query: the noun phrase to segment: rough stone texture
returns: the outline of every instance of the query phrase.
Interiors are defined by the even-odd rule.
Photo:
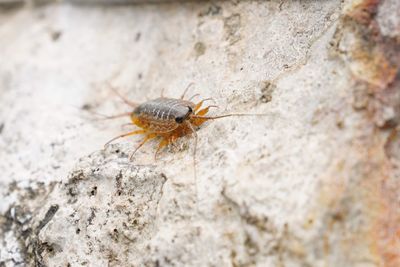
[[[7,8],[0,12],[0,266],[348,266],[400,266],[400,216],[399,212],[400,164],[400,33],[398,1],[356,0],[352,1],[256,1],[145,4],[129,6],[77,5],[66,3]],[[163,94],[178,97],[191,81],[195,84],[189,93],[214,98],[219,107],[213,114],[233,112],[266,113],[265,117],[229,118],[208,123],[198,131],[197,176],[195,181],[192,161],[193,139],[185,138],[162,152],[157,162],[152,158],[157,142],[150,142],[129,161],[128,156],[140,138],[121,140],[104,150],[102,144],[130,127],[119,127],[130,120],[95,120],[96,114],[117,114],[129,110],[109,88],[113,86],[137,103]]]

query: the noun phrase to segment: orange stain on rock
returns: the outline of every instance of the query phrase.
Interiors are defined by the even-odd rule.
[[[338,47],[340,56],[349,68],[355,81],[355,89],[367,90],[367,94],[377,106],[372,109],[364,109],[360,111],[363,116],[362,123],[354,128],[353,136],[354,140],[335,157],[341,164],[332,164],[331,168],[323,182],[318,208],[322,215],[322,247],[328,262],[332,253],[339,253],[344,262],[350,266],[363,261],[370,262],[372,266],[393,267],[400,267],[400,126],[388,137],[386,132],[377,127],[373,119],[377,110],[388,108],[400,113],[394,91],[400,91],[400,47],[396,42],[381,35],[376,23],[375,16],[379,6],[383,1],[375,0],[355,0],[344,3],[344,15],[338,28],[340,38]],[[366,84],[365,89],[358,88],[357,84]],[[382,102],[382,99],[394,99],[394,101]],[[397,121],[389,127],[396,127]]]
[[[353,48],[350,52],[351,57],[350,68],[357,79],[362,80],[372,85],[376,86],[376,90],[384,90],[396,77],[398,71],[398,67],[393,64],[386,58],[385,54],[378,49],[374,49],[370,50],[362,43]]]
[[[376,13],[380,0],[352,0],[354,1],[350,1],[345,9],[345,14],[350,17],[357,21],[358,23],[365,24],[369,24],[370,22],[373,18]]]
[[[381,200],[384,207],[379,217],[376,228],[379,252],[383,260],[386,267],[396,267],[400,266],[400,168],[399,162],[400,158],[400,133],[398,129],[393,129],[384,145],[385,157],[388,162],[388,172],[389,176],[385,179],[381,181]]]
[[[348,60],[349,66],[356,79],[364,81],[374,86],[380,90],[384,89],[394,81],[399,70],[399,47],[383,37],[380,32],[375,18],[379,5],[383,1],[375,0],[353,0],[345,5],[345,10],[342,22],[342,26],[346,31],[348,37],[352,38],[351,42],[345,46],[346,55],[344,60]]]

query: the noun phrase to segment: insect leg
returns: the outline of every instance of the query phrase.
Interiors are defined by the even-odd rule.
[[[196,94],[194,95],[187,100],[190,101],[194,98],[198,96],[200,96],[200,94]]]
[[[122,99],[124,103],[132,107],[134,107],[138,106],[138,104],[129,100],[119,93],[112,85],[108,83],[108,85],[113,92],[120,98]]]
[[[120,136],[115,137],[109,141],[103,146],[106,147],[112,142],[120,138],[121,138],[137,134],[143,134],[147,132],[144,130],[137,130],[135,131],[129,132],[124,134],[118,135]]]
[[[153,133],[149,134],[139,143],[139,144],[131,154],[129,158],[131,160],[133,156],[137,151],[138,150],[148,141],[151,139],[152,139],[158,136],[157,134]]]
[[[175,143],[175,139],[176,141],[179,137],[174,135],[173,134],[170,138],[169,144],[172,144],[176,149],[177,147]]]
[[[164,139],[160,142],[158,147],[154,155],[154,160],[157,160],[158,153],[162,150],[161,149],[168,145],[170,142],[170,138],[166,137],[164,137]]]
[[[193,82],[189,84],[184,91],[180,98],[180,99],[184,99],[184,97],[188,90],[194,83]]]
[[[191,123],[187,121],[187,124],[191,130],[194,135],[195,139],[195,143],[193,155],[193,161],[194,175],[194,179],[196,199],[198,197],[197,186],[197,177],[196,162],[197,146],[198,140],[198,136],[195,130],[191,124]]]
[[[160,153],[161,149],[168,145],[172,144],[172,145],[176,147],[175,140],[176,140],[180,137],[179,136],[172,134],[168,136],[164,136],[164,139],[160,142],[156,152],[155,153],[154,158],[156,161],[159,151]]]
[[[130,116],[131,114],[131,112],[127,112],[115,115],[113,115],[109,116],[98,113],[92,111],[90,112],[96,115],[101,116],[104,118],[99,118],[94,120],[105,120],[118,118],[123,117]]]
[[[202,116],[208,113],[209,109],[210,108],[214,108],[212,107],[217,108],[219,108],[219,106],[215,105],[211,105],[209,106],[208,106],[205,108],[198,111],[195,115]]]
[[[215,102],[216,101],[212,98],[209,98],[201,100],[199,103],[197,103],[194,109],[195,112],[199,110],[204,102],[207,101],[211,100]]]
[[[207,119],[197,117],[193,117],[193,115],[191,121],[194,126],[199,126],[204,123]],[[209,109],[209,108],[213,107],[217,107],[219,106],[211,105],[205,108],[198,111],[195,115],[196,116],[202,116],[208,113]]]

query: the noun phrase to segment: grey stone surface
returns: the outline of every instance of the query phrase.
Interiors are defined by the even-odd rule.
[[[400,259],[394,243],[385,234],[396,230],[397,213],[389,218],[387,214],[395,211],[396,188],[398,127],[398,65],[395,60],[398,53],[396,14],[390,7],[397,4],[386,0],[382,5],[361,1],[233,1],[121,5],[78,5],[68,2],[3,10],[0,14],[0,247],[0,266],[395,266]],[[115,120],[97,120],[97,114],[117,114],[131,110],[110,89],[111,85],[134,102],[141,102],[164,95],[178,98],[189,83],[194,83],[188,95],[201,94],[194,101],[212,96],[218,106],[211,114],[238,112],[267,114],[262,117],[232,117],[207,123],[198,131],[197,176],[195,180],[192,158],[194,139],[187,136],[163,151],[156,161],[153,157],[158,141],[148,142],[130,161],[128,157],[140,140],[138,136],[121,140],[105,149],[103,144],[113,137],[130,129],[128,117]],[[371,32],[377,24],[379,35],[392,39],[373,41]],[[382,50],[391,52],[391,62]]]

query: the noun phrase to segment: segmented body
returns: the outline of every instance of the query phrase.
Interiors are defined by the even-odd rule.
[[[180,99],[166,98],[163,97],[148,101],[136,107],[131,115],[132,122],[139,127],[152,133],[164,134],[172,132],[181,126],[185,119],[189,118],[196,106],[195,104],[189,101]]]
[[[196,128],[208,120],[213,120],[226,117],[237,116],[263,116],[267,114],[228,114],[216,116],[205,116],[211,107],[218,107],[211,105],[201,109],[202,105],[205,101],[212,99],[204,99],[197,103],[192,102],[184,99],[185,94],[190,86],[190,84],[185,90],[180,99],[169,98],[161,97],[144,103],[139,105],[130,101],[122,96],[115,90],[114,91],[124,102],[134,108],[131,113],[125,113],[107,118],[114,118],[129,115],[133,124],[139,127],[140,129],[117,136],[105,144],[105,146],[117,139],[138,134],[143,134],[144,138],[132,153],[130,159],[134,155],[136,151],[151,139],[159,137],[161,140],[155,154],[155,158],[161,149],[181,137],[193,134],[195,142],[193,157],[194,176],[196,181],[196,157],[197,139]],[[197,196],[197,187],[196,194]]]
[[[205,99],[196,104],[190,101],[183,99],[184,93],[180,99],[168,98],[162,97],[137,105],[124,98],[121,96],[125,103],[135,108],[130,114],[132,123],[142,129],[126,133],[118,136],[110,140],[106,145],[117,139],[138,134],[145,134],[144,138],[140,144],[136,147],[131,156],[144,144],[151,139],[158,137],[162,138],[155,155],[164,147],[173,142],[179,138],[190,134],[194,134],[197,141],[197,136],[195,131],[195,127],[199,126],[207,120],[212,118],[200,117],[206,114],[211,106],[201,109],[200,109],[204,101],[209,99]]]
[[[195,178],[196,176],[196,155],[197,139],[196,128],[208,120],[212,120],[232,116],[263,116],[266,114],[228,114],[216,116],[205,116],[211,107],[218,107],[212,105],[202,108],[202,104],[206,101],[212,99],[204,99],[197,103],[194,103],[189,100],[184,100],[184,96],[190,86],[190,84],[185,90],[180,99],[162,97],[148,101],[139,105],[130,101],[122,96],[116,91],[115,92],[124,102],[134,108],[130,115],[132,123],[141,129],[120,135],[110,140],[106,145],[117,139],[138,134],[143,134],[144,138],[132,153],[131,156],[149,140],[159,137],[161,140],[155,153],[155,157],[162,148],[173,142],[178,138],[193,134],[195,138],[195,142],[193,158]],[[126,113],[109,117],[114,118],[127,115]]]

